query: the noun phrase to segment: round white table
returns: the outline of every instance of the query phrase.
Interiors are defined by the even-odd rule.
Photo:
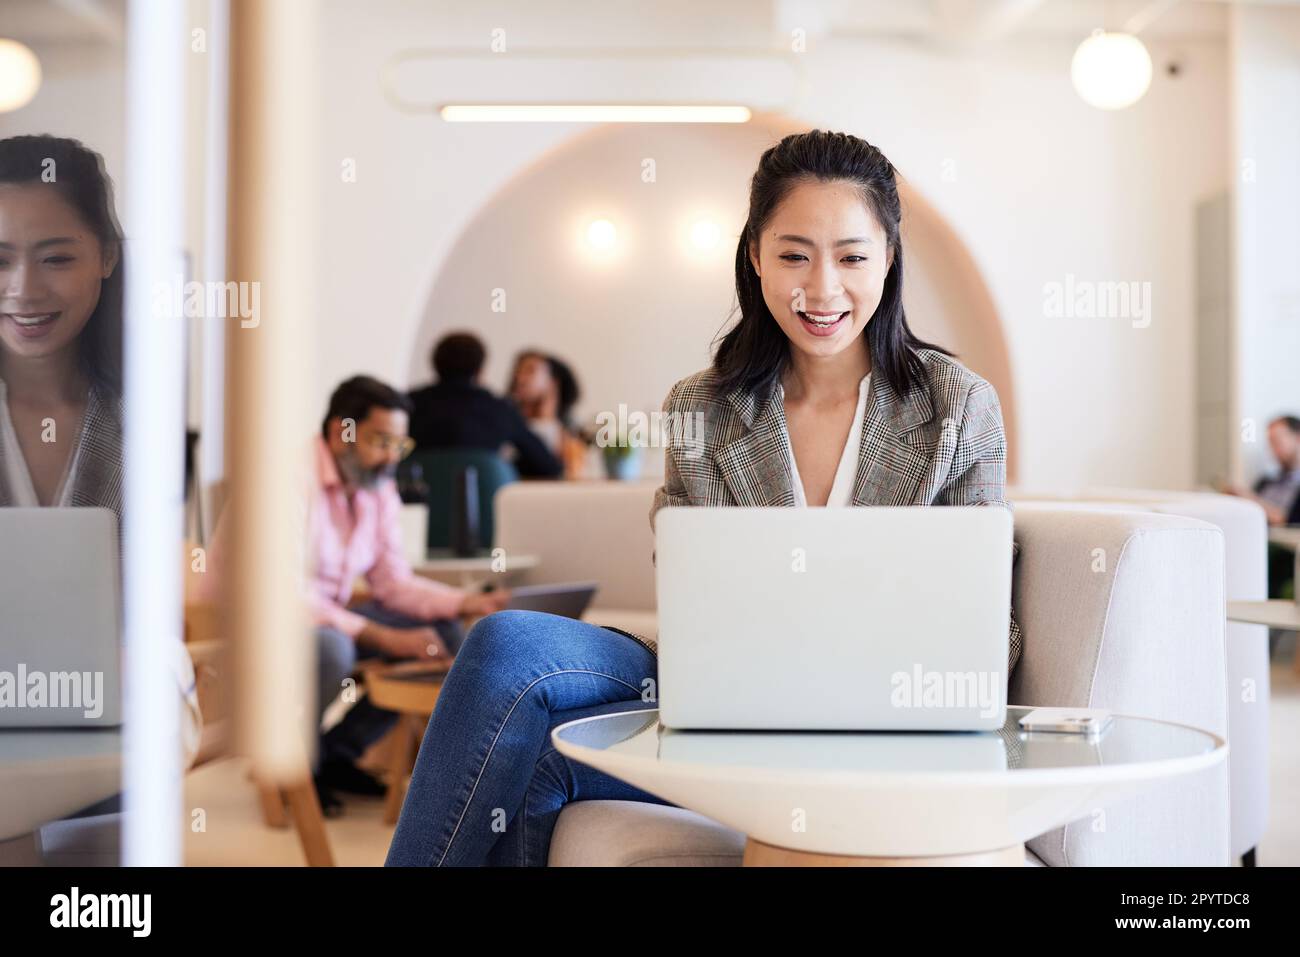
[[[982,733],[732,732],[663,730],[653,709],[598,716],[564,724],[553,731],[551,740],[561,753],[748,835],[744,864],[890,866],[924,864],[1023,865],[1025,841],[1084,816],[1107,803],[1133,795],[1153,782],[1206,769],[1226,759],[1227,745],[1222,738],[1191,726],[1121,715],[1101,737],[1021,732],[1017,722],[1029,708],[1011,708],[1001,731]]]
[[[471,556],[458,556],[449,549],[429,550],[422,562],[413,563],[413,570],[418,575],[467,589],[474,588],[488,581],[507,582],[513,574],[537,568],[541,562],[538,556],[527,554],[504,554],[499,560],[489,552]]]
[[[113,728],[86,730],[68,729],[20,729],[0,731],[0,841],[32,832],[41,825],[58,819],[121,792],[121,729]]]
[[[1272,543],[1278,544],[1300,553],[1300,530],[1300,525],[1284,525],[1282,526],[1270,526],[1268,530],[1268,540]],[[1298,554],[1298,560],[1300,560],[1300,554]]]
[[[1300,631],[1300,591],[1295,599],[1271,599],[1252,601],[1229,601],[1227,616],[1230,621],[1251,624],[1261,624],[1277,630]],[[1300,526],[1270,526],[1268,536],[1269,543],[1280,545],[1295,551],[1295,581],[1300,584]],[[1294,666],[1296,673],[1300,675],[1300,656],[1296,656]]]

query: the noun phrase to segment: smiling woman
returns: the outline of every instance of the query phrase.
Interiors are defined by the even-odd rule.
[[[122,235],[113,211],[111,184],[99,156],[75,140],[45,136],[23,136],[0,140],[0,505],[69,505],[110,507],[122,519],[121,411],[122,361]]]
[[[815,130],[786,137],[763,153],[751,182],[749,215],[735,254],[739,320],[719,343],[712,367],[678,381],[664,403],[669,420],[699,422],[690,443],[668,442],[663,486],[656,492],[649,520],[663,507],[929,506],[1004,505],[1006,442],[997,393],[989,383],[957,362],[947,350],[919,340],[908,328],[902,304],[901,213],[894,168],[878,149],[856,136]],[[548,732],[566,721],[646,707],[658,683],[658,658],[653,644],[616,629],[534,612],[508,610],[484,617],[471,631],[444,683],[426,733],[387,860],[390,865],[547,865],[551,833],[565,804],[582,800],[665,801],[548,748]],[[1020,626],[1009,616],[1007,676],[1021,657]]]
[[[948,351],[917,338],[908,326],[903,306],[904,261],[900,233],[901,211],[894,167],[879,150],[857,137],[839,133],[814,131],[787,137],[763,154],[751,185],[748,218],[737,247],[735,272],[739,320],[716,349],[714,364],[721,390],[739,389],[762,396],[783,378],[793,359],[797,384],[807,378],[808,363],[840,356],[839,363],[854,383],[873,368],[900,394],[907,393],[924,372],[916,350]]]
[[[115,215],[112,185],[100,156],[76,140],[45,135],[0,139],[0,507],[108,509],[115,515],[120,544],[124,537],[123,348],[123,236]],[[162,663],[178,687],[185,764],[197,753],[201,724],[191,660],[178,641]],[[51,594],[50,601],[88,600],[79,581],[69,594]],[[119,800],[115,796],[94,808],[94,814],[113,813]],[[2,555],[0,565],[15,558]]]

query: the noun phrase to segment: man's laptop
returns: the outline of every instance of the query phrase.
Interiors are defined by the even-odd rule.
[[[98,508],[0,508],[0,728],[115,726],[121,724],[120,668],[121,626],[118,542],[114,512]]]
[[[539,611],[579,620],[592,600],[598,587],[596,582],[577,582],[573,583],[528,585],[517,586],[511,589],[510,599],[506,607],[513,610]]]
[[[997,730],[1005,722],[1012,557],[1012,515],[1006,507],[760,508],[662,508],[656,515],[660,723],[671,729],[768,730]]]

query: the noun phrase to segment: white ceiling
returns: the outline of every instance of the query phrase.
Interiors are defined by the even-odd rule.
[[[1141,34],[1150,37],[1222,36],[1225,32],[1229,10],[1226,0],[1006,0],[921,0],[915,3],[892,0],[772,0],[778,17],[787,21],[818,15],[828,34],[838,36],[895,36],[925,41],[978,43],[1006,36],[1077,39],[1100,27],[1113,30],[1142,25]]]
[[[1225,35],[1231,2],[1267,2],[1300,5],[1300,0],[712,0],[704,7],[699,0],[659,0],[652,6],[635,6],[636,13],[621,17],[617,8],[599,0],[550,0],[543,5],[523,1],[479,0],[469,8],[451,0],[419,0],[418,7],[432,27],[457,25],[478,15],[508,18],[512,24],[534,20],[536,29],[519,31],[540,38],[559,26],[575,39],[575,45],[613,43],[617,36],[603,37],[610,28],[625,39],[629,26],[657,21],[676,26],[683,41],[717,39],[717,32],[729,29],[746,36],[781,35],[799,26],[811,37],[848,37],[897,38],[952,47],[975,47],[1008,37],[1080,38],[1098,26],[1116,30],[1142,23],[1141,35],[1152,38],[1218,37]],[[102,42],[121,43],[127,0],[1,0],[0,34],[32,44]],[[332,4],[355,4],[359,20],[382,18],[384,6],[409,13],[412,5],[404,0],[321,0]]]
[[[0,36],[18,40],[36,46],[60,43],[101,42],[115,44],[120,43],[124,30],[126,0],[0,0]]]

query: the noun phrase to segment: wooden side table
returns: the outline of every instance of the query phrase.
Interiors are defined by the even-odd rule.
[[[414,661],[369,668],[365,674],[367,692],[376,706],[400,714],[390,742],[392,748],[389,761],[390,782],[385,799],[384,822],[395,826],[399,816],[409,776],[413,769],[417,746],[438,699],[444,678],[451,665],[451,661]]]

